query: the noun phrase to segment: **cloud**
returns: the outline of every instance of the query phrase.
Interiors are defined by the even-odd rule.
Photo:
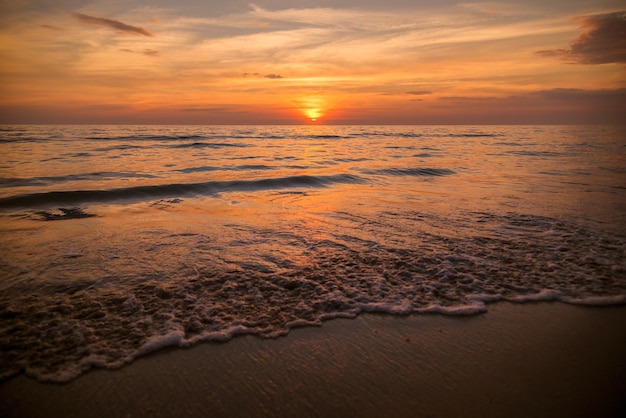
[[[180,109],[180,111],[185,112],[228,112],[232,110],[230,108],[221,106],[219,107],[215,106],[217,107],[198,107],[184,108]]]
[[[413,95],[418,95],[416,96],[423,95],[429,95],[433,93],[430,91],[408,91],[410,92],[406,92],[406,94]]]
[[[41,24],[43,25],[39,25],[43,28],[50,29],[56,31],[64,31],[65,29],[55,26],[47,24]]]
[[[120,49],[120,51],[131,53],[143,54],[149,56],[156,56],[160,55],[160,51],[156,50],[149,49],[145,49],[142,51],[137,51],[125,48],[124,49]]]
[[[601,89],[589,90],[573,88],[557,88],[553,89],[537,91],[535,94],[543,98],[568,103],[572,102],[585,103],[603,103],[620,106],[619,108],[624,109],[626,102],[626,88],[610,89]]]
[[[614,105],[619,104],[622,109],[626,100],[626,88],[608,89],[590,89],[568,88],[554,88],[552,89],[540,90],[502,97],[490,96],[468,97],[470,96],[444,96],[439,98],[439,100],[453,103],[479,105],[490,105],[494,103],[500,104],[507,103],[524,105],[530,103],[537,103],[549,101],[553,103],[578,104],[582,105],[593,106],[600,103]]]
[[[82,22],[90,24],[108,27],[120,31],[125,32],[136,35],[142,35],[150,37],[155,36],[144,28],[128,25],[119,21],[114,20],[110,19],[91,16],[79,13],[71,13],[74,17]]]
[[[587,16],[580,18],[582,28],[587,29],[570,43],[569,49],[544,50],[535,52],[540,56],[549,57],[556,57],[568,61],[581,64],[591,64],[622,63],[626,62],[626,12],[615,12],[615,13]]]
[[[265,75],[262,76],[261,73],[256,72],[254,73],[249,73],[247,72],[242,74],[243,78],[250,77],[262,77],[272,79],[281,79],[285,78],[281,75],[273,73]]]
[[[487,108],[493,113],[515,111],[521,116],[534,114],[544,117],[550,121],[550,114],[562,113],[565,121],[569,123],[579,123],[585,119],[614,123],[623,123],[623,115],[626,110],[626,88],[607,89],[553,88],[555,89],[539,90],[502,97],[491,96],[479,97],[447,96],[439,99],[441,105],[450,108],[463,108],[466,112],[481,111]]]

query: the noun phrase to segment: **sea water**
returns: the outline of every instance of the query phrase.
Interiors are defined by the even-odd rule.
[[[294,327],[320,324],[324,320],[372,311],[392,314],[433,313],[468,315],[486,311],[485,302],[555,300],[574,304],[626,304],[626,129],[622,127],[533,126],[1,126],[0,141],[0,379],[22,373],[46,381],[69,381],[92,367],[117,367],[164,346],[186,346],[202,341],[225,341],[240,333],[272,338],[286,334]]]

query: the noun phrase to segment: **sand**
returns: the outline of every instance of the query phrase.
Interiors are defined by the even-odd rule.
[[[295,329],[286,337],[270,340],[249,336],[239,337],[227,343],[203,343],[188,349],[168,349],[145,357],[117,370],[94,370],[67,384],[42,384],[21,376],[0,384],[0,416],[7,417],[339,417],[615,417],[626,414],[626,307],[589,308],[558,303],[499,303],[489,306],[489,313],[468,317],[454,317],[438,315],[414,315],[402,317],[369,314],[353,319],[338,319],[326,322],[322,327]]]

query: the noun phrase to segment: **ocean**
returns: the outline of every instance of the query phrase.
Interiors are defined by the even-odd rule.
[[[145,354],[169,346],[185,347],[203,341],[226,341],[241,333],[271,338],[287,335],[295,327],[316,326],[335,317],[351,318],[366,312],[400,315],[428,313],[470,315],[487,311],[491,302],[559,301],[576,305],[626,304],[626,128],[603,126],[4,126],[0,126],[0,381],[22,373],[43,381],[67,381],[94,367],[117,368]]]

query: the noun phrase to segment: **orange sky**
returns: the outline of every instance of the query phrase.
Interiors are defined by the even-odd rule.
[[[329,1],[266,0],[252,3],[234,0],[125,1],[25,0],[0,3],[0,123],[172,123],[223,124],[296,123],[400,124],[625,123],[626,107],[626,15],[622,1],[545,0],[477,2],[441,0],[343,0]]]

